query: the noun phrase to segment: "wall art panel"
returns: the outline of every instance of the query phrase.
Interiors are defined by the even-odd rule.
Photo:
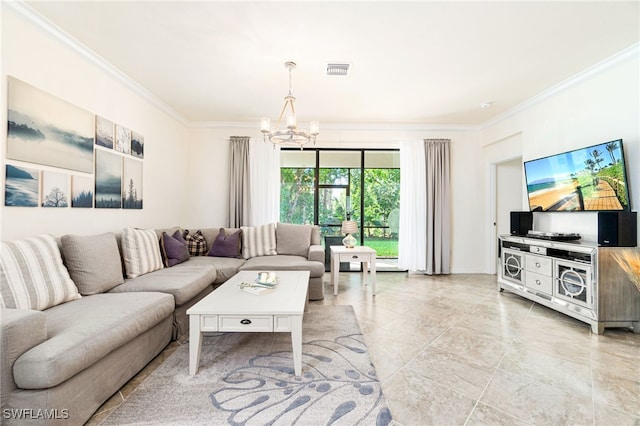
[[[69,191],[69,175],[62,173],[44,170],[42,173],[42,207],[68,207],[70,198]]]
[[[9,76],[8,85],[8,119],[7,158],[22,161],[89,173],[93,172],[94,115],[86,111],[15,78]]]
[[[96,163],[95,186],[95,208],[121,208],[122,202],[122,156],[102,149],[96,149]]]

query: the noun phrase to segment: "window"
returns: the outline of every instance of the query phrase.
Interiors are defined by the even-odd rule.
[[[398,223],[400,175],[398,150],[342,150],[320,149],[293,150],[283,149],[281,153],[281,221],[295,223],[311,223],[319,225],[323,236],[341,236],[341,221],[350,219],[358,222],[360,232],[355,235],[360,244],[373,247],[381,258],[397,258],[398,250]]]

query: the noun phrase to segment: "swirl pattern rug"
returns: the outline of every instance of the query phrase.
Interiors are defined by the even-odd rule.
[[[204,337],[198,373],[193,377],[188,374],[188,344],[183,344],[160,366],[118,407],[103,421],[100,425],[222,425],[388,425],[393,421],[351,306],[311,305],[303,320],[302,377],[294,377],[290,333],[214,333]]]

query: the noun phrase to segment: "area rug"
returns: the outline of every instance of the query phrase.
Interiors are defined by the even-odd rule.
[[[311,305],[303,320],[302,377],[294,377],[290,333],[215,333],[204,338],[199,369],[195,377],[188,374],[189,344],[183,344],[160,366],[118,407],[103,421],[100,425],[222,425],[386,425],[391,423],[391,415],[351,306]]]

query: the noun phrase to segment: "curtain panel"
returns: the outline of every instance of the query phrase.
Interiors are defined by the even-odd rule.
[[[400,150],[400,212],[399,219],[398,264],[399,268],[411,271],[426,271],[426,179],[424,145],[421,141],[403,141]]]
[[[424,142],[425,146],[426,176],[426,207],[427,245],[426,249],[427,255],[425,273],[430,274],[450,274],[451,223],[450,168],[450,139],[426,139]]]
[[[257,226],[268,223],[278,222],[280,217],[280,148],[270,143],[267,143],[262,140],[251,139],[249,145],[250,187],[250,203],[249,222],[246,226]]]
[[[426,139],[422,141],[406,141],[401,144],[400,157],[401,176],[400,183],[401,198],[399,232],[399,267],[407,270],[429,274],[450,274],[451,220],[450,174],[450,139]]]
[[[246,226],[250,220],[250,179],[249,174],[250,170],[249,161],[249,137],[231,136],[230,141],[229,174],[228,223],[228,227],[238,228],[242,226]]]

